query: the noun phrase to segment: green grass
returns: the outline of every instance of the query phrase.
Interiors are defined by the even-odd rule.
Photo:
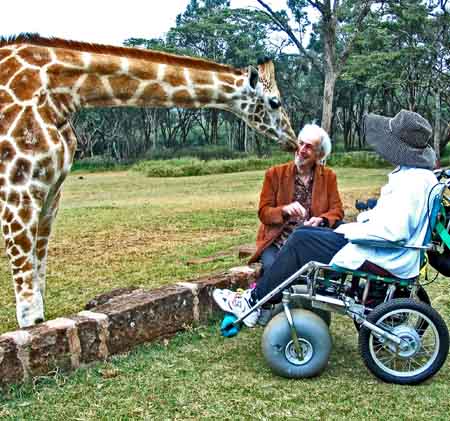
[[[332,323],[333,349],[329,366],[319,378],[301,381],[287,380],[274,376],[265,365],[260,349],[261,329],[244,329],[238,337],[227,340],[219,336],[216,323],[191,330],[162,343],[145,345],[130,353],[70,374],[58,373],[6,391],[0,398],[0,420],[37,420],[220,419],[230,420],[309,419],[393,419],[449,419],[450,370],[447,363],[436,378],[424,385],[416,387],[401,387],[379,383],[365,368],[357,351],[357,337],[350,320],[336,315]],[[257,225],[256,208],[264,171],[176,179],[150,178],[135,172],[116,172],[96,174],[71,175],[67,183],[51,246],[48,271],[47,318],[54,318],[79,311],[94,295],[115,288],[133,285],[149,288],[172,283],[241,264],[233,247],[253,241]],[[355,198],[367,198],[374,195],[386,180],[386,170],[338,169],[338,180],[348,211],[352,209]],[[14,304],[7,263],[3,257],[0,267],[4,290],[0,302],[1,332],[16,328]],[[448,322],[450,288],[446,282],[438,282],[429,288],[435,306]],[[188,260],[213,254],[228,249],[231,255],[218,261],[202,265],[186,265]]]
[[[148,178],[137,172],[117,172],[72,174],[65,183],[62,202],[50,244],[47,276],[46,317],[50,319],[80,311],[86,303],[96,295],[113,289],[129,286],[152,288],[241,264],[233,247],[254,241],[258,221],[256,213],[264,171],[179,178]],[[348,215],[354,213],[353,205],[355,198],[366,198],[376,194],[379,185],[383,184],[386,178],[383,170],[366,170],[344,169],[338,171],[339,181],[344,197]],[[4,286],[0,301],[0,332],[16,329],[14,296],[6,257],[1,252],[0,263],[0,276]],[[189,260],[211,255],[222,251],[229,251],[229,255],[219,260],[201,265],[186,265]]]
[[[450,406],[448,398],[450,379],[448,363],[433,380],[421,386],[407,387],[385,384],[378,381],[365,369],[357,350],[357,337],[353,326],[349,320],[340,316],[335,316],[332,323],[333,349],[328,367],[319,378],[304,380],[290,380],[274,376],[265,364],[260,350],[261,328],[245,329],[236,338],[224,339],[218,334],[217,323],[183,333],[164,343],[142,346],[127,355],[114,357],[110,361],[67,375],[59,373],[53,376],[38,378],[34,383],[14,388],[0,399],[0,418],[7,420],[25,419],[42,420],[56,419],[73,420],[123,420],[134,419],[179,420],[219,419],[230,420],[275,420],[294,419],[353,420],[357,419],[392,420],[448,419]]]

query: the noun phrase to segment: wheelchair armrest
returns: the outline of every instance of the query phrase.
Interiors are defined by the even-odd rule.
[[[413,244],[408,244],[403,241],[397,241],[397,242],[385,240],[373,240],[356,239],[352,240],[349,240],[350,243],[368,247],[391,248],[399,249],[403,248],[421,250],[428,250],[432,248],[432,245],[426,244],[428,245],[421,245],[421,246]]]
[[[402,241],[392,242],[394,241],[382,240],[374,240],[356,239],[352,239],[354,240],[349,240],[350,243],[365,246],[371,247],[392,248],[403,248],[407,244],[406,243]]]

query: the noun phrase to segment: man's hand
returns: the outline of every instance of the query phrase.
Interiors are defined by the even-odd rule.
[[[311,217],[309,220],[304,222],[304,226],[311,226],[316,227],[318,226],[323,222],[323,218],[319,217]]]
[[[303,217],[306,215],[306,211],[304,207],[297,201],[296,201],[286,205],[282,208],[282,212],[286,215],[293,217]]]

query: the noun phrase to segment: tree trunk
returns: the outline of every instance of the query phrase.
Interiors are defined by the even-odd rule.
[[[213,108],[210,112],[210,144],[217,145],[218,143],[218,111],[214,109]]]
[[[334,91],[336,80],[336,74],[332,71],[327,71],[325,75],[324,89],[323,94],[323,101],[322,120],[321,124],[323,129],[328,133],[331,133],[331,125],[333,113],[333,105]]]

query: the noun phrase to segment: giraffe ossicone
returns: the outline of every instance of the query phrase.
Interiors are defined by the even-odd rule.
[[[260,133],[277,141],[287,149],[295,149],[296,138],[281,102],[275,79],[273,62],[267,62],[256,68],[239,69],[205,60],[140,49],[106,46],[55,39],[48,39],[26,34],[10,39],[0,39],[0,201],[1,225],[11,269],[16,299],[17,318],[20,327],[30,326],[44,320],[44,300],[46,265],[49,235],[59,206],[62,184],[71,167],[76,146],[76,138],[69,121],[70,115],[84,107],[110,106],[215,108],[232,112]]]

